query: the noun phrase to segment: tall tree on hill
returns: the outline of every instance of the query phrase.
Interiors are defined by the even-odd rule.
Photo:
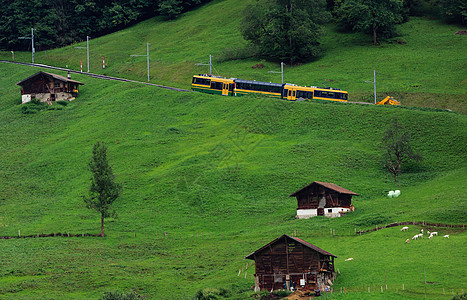
[[[397,119],[394,119],[391,126],[390,125],[384,134],[382,142],[383,158],[384,166],[394,177],[395,182],[397,182],[397,177],[401,172],[403,164],[411,162],[417,162],[422,159],[421,155],[414,152],[410,144],[410,133],[400,125]]]
[[[319,39],[321,32],[319,24],[323,23],[330,17],[330,13],[325,10],[326,6],[326,0],[259,0],[254,4],[248,6],[245,10],[240,30],[244,38],[256,47],[259,55],[268,59],[276,61],[287,61],[292,64],[296,62],[309,60],[318,56],[322,51],[320,47]]]
[[[396,35],[396,28],[395,26],[403,21],[403,6],[401,0],[344,0],[336,11],[336,15],[338,16],[338,21],[343,28],[353,31],[360,31],[373,35],[373,45],[378,45],[379,39],[389,38]]]
[[[111,207],[112,203],[118,198],[121,192],[121,185],[115,182],[115,177],[107,159],[107,149],[104,143],[98,142],[93,146],[93,154],[89,163],[89,167],[92,173],[91,184],[88,197],[83,197],[86,204],[87,208],[97,210],[101,216],[101,236],[104,237],[104,219],[116,215],[115,211]]]

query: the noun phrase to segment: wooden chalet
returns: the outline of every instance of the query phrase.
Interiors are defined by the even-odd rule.
[[[318,289],[322,291],[326,289],[335,277],[334,260],[336,256],[313,245],[299,238],[289,236],[285,234],[245,257],[255,261],[255,291],[264,290],[268,291],[282,289],[289,289],[293,286],[297,289],[309,290],[314,291]]]
[[[71,79],[69,73],[67,77],[41,71],[17,83],[16,84],[21,86],[22,104],[26,103],[34,99],[51,104],[53,101],[64,100],[73,100],[79,93],[78,89],[79,85],[83,85],[83,83]]]
[[[339,217],[344,214],[355,209],[351,202],[352,195],[358,196],[358,194],[332,183],[321,182],[315,181],[290,195],[290,197],[296,197],[298,202],[296,218],[308,218],[316,216]]]

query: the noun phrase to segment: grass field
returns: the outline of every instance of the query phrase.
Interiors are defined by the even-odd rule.
[[[293,234],[338,256],[335,267],[340,271],[328,299],[448,299],[466,289],[467,233],[461,228],[438,228],[439,238],[404,242],[423,227],[411,225],[408,234],[395,227],[360,235],[354,233],[399,221],[421,221],[466,225],[467,135],[465,62],[462,51],[466,45],[464,37],[452,35],[456,28],[419,18],[400,27],[405,44],[387,44],[366,48],[367,36],[338,34],[330,24],[322,41],[327,51],[321,59],[308,64],[286,68],[286,80],[301,84],[318,84],[327,78],[359,99],[372,102],[372,85],[363,81],[372,79],[372,69],[377,69],[381,99],[387,92],[402,97],[405,107],[378,107],[369,105],[320,102],[289,102],[257,97],[232,98],[196,93],[183,93],[132,83],[121,83],[95,79],[77,74],[72,77],[84,83],[77,99],[65,106],[55,104],[33,114],[22,114],[19,87],[14,84],[42,69],[0,63],[0,236],[35,235],[41,233],[99,233],[100,218],[94,211],[86,209],[82,197],[88,192],[90,173],[87,167],[95,141],[104,141],[117,179],[123,186],[123,195],[114,205],[120,217],[106,220],[106,237],[58,237],[0,240],[0,299],[98,299],[107,291],[134,291],[150,299],[192,299],[196,292],[205,288],[225,288],[230,299],[246,299],[252,296],[254,265],[244,257],[282,234]],[[204,71],[193,63],[207,60],[209,54],[219,57],[226,48],[244,45],[236,30],[241,9],[248,1],[213,1],[169,23],[153,19],[112,35],[92,40],[92,72],[98,72],[101,54],[108,56],[107,74],[145,80],[145,62],[143,58],[129,58],[129,54],[144,54],[146,41],[151,42],[152,82],[188,88],[191,74]],[[290,194],[314,180],[335,183],[361,195],[352,199],[357,210],[339,219],[318,218],[295,220],[296,201]],[[417,165],[406,166],[397,186],[380,164],[382,135],[395,117],[413,134],[412,146],[425,158]],[[266,72],[279,66],[265,62],[265,70],[251,69],[259,60],[248,59],[215,63],[222,75],[280,82],[280,75]],[[78,69],[82,51],[72,47],[36,53],[37,62]],[[400,198],[386,198],[387,191],[397,189],[402,191]],[[29,61],[29,53],[16,53],[16,60]],[[8,58],[9,53],[2,52],[0,58]],[[436,108],[451,108],[453,112]]]
[[[399,26],[400,36],[393,41],[373,48],[371,37],[360,34],[338,33],[334,25],[330,24],[325,27],[321,43],[325,50],[324,55],[317,60],[303,65],[285,66],[285,81],[301,85],[327,85],[349,91],[350,101],[374,102],[373,85],[364,81],[373,81],[373,69],[377,75],[377,99],[381,100],[390,94],[405,105],[449,109],[466,114],[467,92],[467,66],[462,49],[467,47],[465,36],[453,34],[462,28],[423,18],[414,18],[409,22]],[[250,1],[217,0],[209,3],[194,11],[186,13],[176,20],[168,22],[158,18],[148,20],[125,30],[99,38],[90,40],[90,71],[145,81],[147,77],[146,57],[130,57],[130,55],[146,55],[146,43],[150,42],[150,72],[151,82],[186,88],[190,86],[192,74],[209,72],[207,66],[196,66],[195,63],[208,63],[209,55],[213,55],[214,73],[224,76],[263,81],[281,82],[281,75],[267,72],[280,70],[280,64],[252,58],[229,60],[241,56],[241,50],[246,44],[238,30],[243,9]],[[36,53],[34,61],[79,70],[81,61],[86,72],[86,50],[74,48],[87,46],[83,36],[84,42],[53,50]],[[15,53],[15,61],[31,62],[31,52]],[[0,52],[0,59],[12,59],[11,52]],[[102,56],[106,58],[107,68],[102,70]],[[264,63],[264,69],[252,69],[258,63]]]

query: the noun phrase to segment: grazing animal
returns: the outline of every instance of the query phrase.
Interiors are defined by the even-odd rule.
[[[427,235],[430,235],[431,234],[430,231],[427,231]]]
[[[406,239],[405,243],[409,243],[409,239]]]
[[[435,235],[438,236],[438,232],[432,232],[431,235]]]
[[[424,231],[422,228],[421,231],[422,235]]]
[[[345,261],[350,261],[354,259],[352,258],[347,258],[349,259],[345,259]]]
[[[416,236],[415,234],[412,238],[412,240],[415,240],[419,238],[419,237],[418,233]]]
[[[427,238],[432,239],[433,237],[433,235],[431,235]]]
[[[445,235],[442,237],[446,238],[449,238],[449,235]]]
[[[401,231],[408,231],[409,228],[406,226],[404,227],[402,227]]]
[[[423,238],[423,233],[421,233],[419,234],[418,235],[419,238]]]

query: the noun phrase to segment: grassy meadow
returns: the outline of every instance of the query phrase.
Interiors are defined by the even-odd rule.
[[[338,32],[335,25],[330,24],[324,27],[321,42],[325,51],[322,57],[310,63],[291,66],[285,61],[284,81],[301,85],[330,86],[348,91],[351,101],[374,103],[373,85],[364,81],[373,81],[373,70],[376,70],[377,96],[379,101],[390,95],[401,101],[403,105],[441,108],[466,113],[467,65],[463,49],[467,47],[465,36],[453,34],[462,28],[426,18],[414,18],[398,27],[400,36],[389,42],[373,47],[371,36]],[[270,71],[280,71],[280,64],[248,57],[244,50],[246,43],[238,31],[243,10],[252,0],[217,0],[204,5],[198,9],[184,14],[175,21],[166,21],[161,18],[151,19],[124,30],[105,36],[90,40],[90,72],[99,73],[144,81],[147,77],[146,57],[130,57],[130,55],[146,55],[146,43],[150,43],[150,72],[151,82],[189,89],[192,74],[209,72],[208,66],[197,66],[196,63],[208,63],[209,55],[213,55],[214,73],[223,76],[264,81],[281,82],[281,75]],[[86,47],[86,36],[83,42],[59,49],[37,52],[34,62],[80,70],[80,61],[84,62],[82,70],[87,71],[86,49],[78,49],[74,47]],[[15,61],[31,62],[31,52],[15,53]],[[0,59],[12,59],[12,54],[8,51],[0,52]],[[107,67],[102,69],[102,56],[105,56]],[[251,68],[260,63],[264,65],[263,69]],[[25,42],[25,49],[30,45]]]
[[[289,102],[258,97],[231,98],[190,92],[178,92],[132,83],[112,82],[73,73],[73,79],[83,82],[79,97],[67,105],[54,104],[37,112],[32,105],[21,105],[20,88],[14,84],[42,69],[0,63],[0,236],[35,235],[41,233],[100,233],[100,218],[96,212],[86,209],[82,197],[88,192],[90,173],[87,166],[95,141],[105,141],[117,181],[123,184],[123,194],[114,204],[119,218],[105,220],[106,237],[58,237],[0,240],[0,299],[99,299],[107,291],[134,291],[149,299],[192,299],[197,291],[207,288],[225,289],[229,299],[252,299],[254,264],[243,258],[284,233],[297,236],[337,256],[336,267],[339,273],[328,299],[449,299],[466,289],[467,233],[461,228],[422,228],[440,233],[435,239],[404,242],[423,227],[411,225],[408,234],[396,227],[360,235],[354,233],[399,221],[424,221],[457,225],[467,223],[467,203],[465,183],[467,179],[467,83],[463,50],[467,44],[465,37],[453,35],[459,28],[416,17],[400,27],[400,41],[371,47],[371,37],[336,32],[333,25],[327,25],[323,42],[326,52],[319,60],[298,66],[286,66],[285,77],[287,82],[317,86],[327,79],[331,85],[349,91],[351,100],[373,102],[372,85],[363,81],[372,79],[373,69],[377,70],[378,98],[393,95],[406,106],[380,107],[370,105],[323,102]],[[212,2],[169,22],[152,19],[117,33],[91,40],[91,72],[141,80],[146,78],[145,58],[131,58],[130,54],[145,54],[146,41],[151,43],[151,82],[189,89],[191,74],[205,72],[207,67],[195,66],[196,62],[206,62],[209,54],[214,55],[215,69],[223,76],[280,82],[280,75],[266,72],[279,69],[280,65],[253,59],[226,60],[226,50],[245,46],[237,30],[243,7],[250,1],[225,0]],[[334,183],[361,195],[352,199],[356,210],[338,219],[318,218],[295,220],[296,200],[288,196],[314,180]],[[381,138],[394,118],[412,133],[412,147],[425,158],[417,165],[406,165],[397,185],[381,165]],[[72,48],[81,44],[37,53],[35,62],[78,69],[81,58],[85,67],[85,50]],[[30,62],[30,52],[15,53],[15,60]],[[388,199],[386,193],[395,189],[401,189],[401,197]],[[109,68],[99,69],[102,55],[106,56]],[[10,52],[0,52],[0,59],[10,59]],[[265,69],[250,68],[261,61]]]

